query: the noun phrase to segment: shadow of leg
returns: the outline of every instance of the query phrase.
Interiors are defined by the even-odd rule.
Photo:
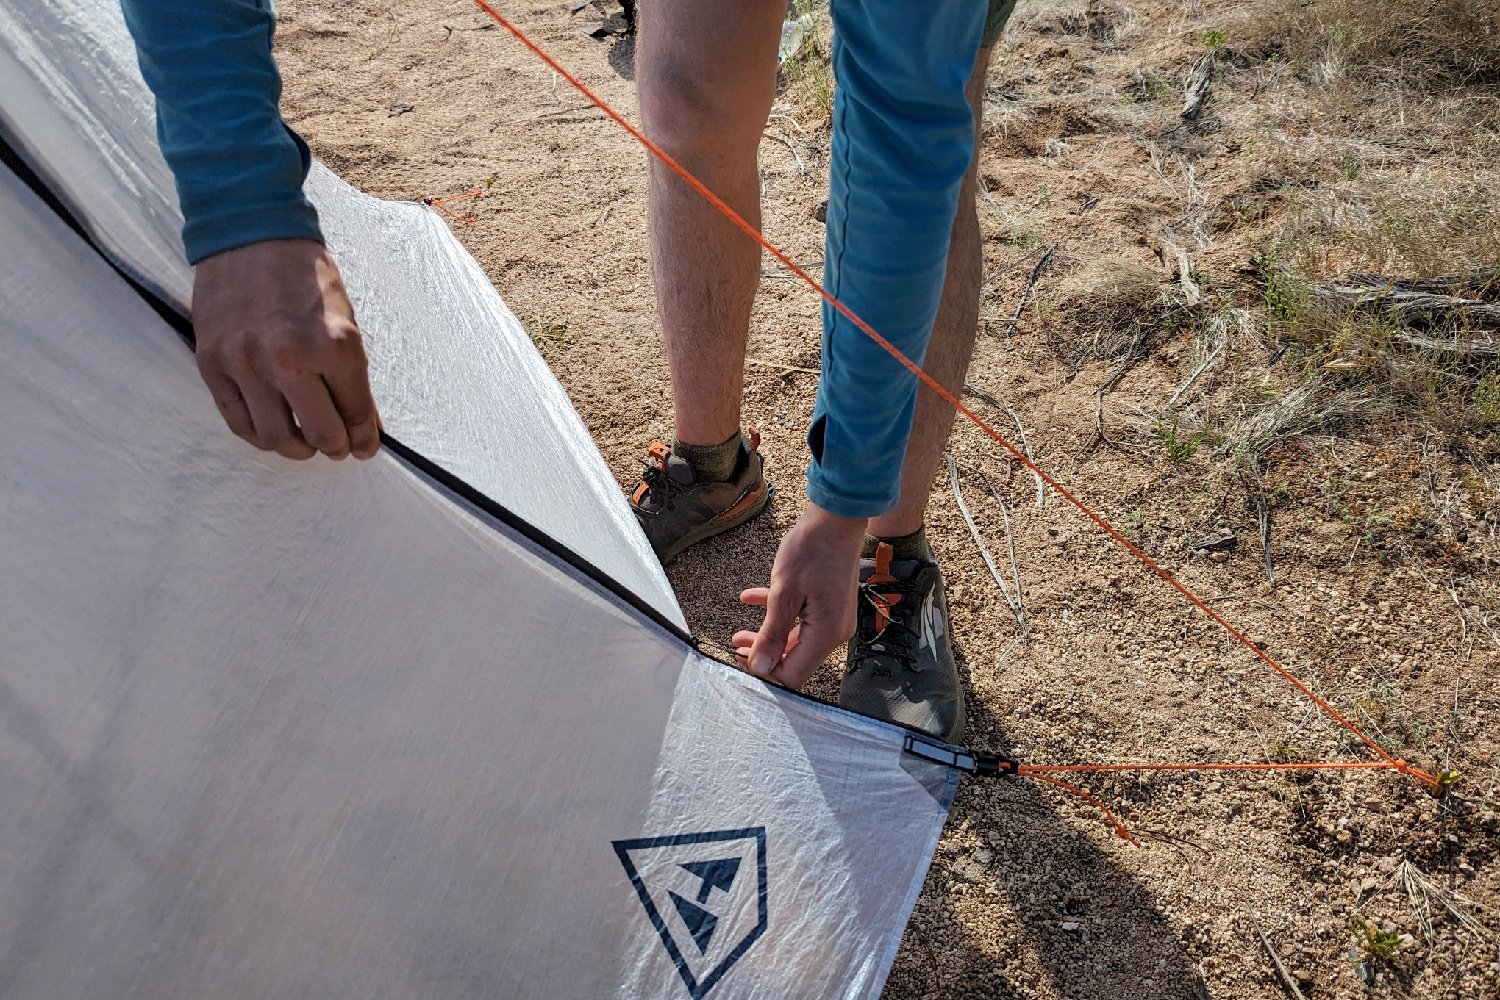
[[[970,997],[983,998],[1057,997],[1072,1000],[1199,1000],[1198,976],[1176,930],[1163,914],[1154,893],[1113,858],[1112,835],[1101,817],[1093,828],[1077,826],[1059,812],[1055,793],[1025,779],[968,779],[961,787],[950,822],[899,953],[885,995],[890,1000]],[[970,698],[970,730],[995,749],[1010,745],[993,711]]]

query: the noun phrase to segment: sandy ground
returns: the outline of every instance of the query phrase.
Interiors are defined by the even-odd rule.
[[[1189,6],[1138,1],[1116,6],[1132,18],[1128,33],[1081,10],[1078,24],[1021,17],[993,67],[983,149],[986,317],[969,382],[1015,408],[1038,459],[1134,540],[1382,740],[1424,767],[1457,767],[1467,781],[1442,804],[1395,774],[1083,777],[1145,841],[1140,849],[1121,842],[1087,803],[1028,782],[969,782],[963,788],[889,982],[888,997],[1245,998],[1285,996],[1251,921],[1256,920],[1308,997],[1500,997],[1498,946],[1438,911],[1428,937],[1397,877],[1404,861],[1489,909],[1473,911],[1493,933],[1500,891],[1495,644],[1463,611],[1494,599],[1484,570],[1495,558],[1493,500],[1461,493],[1436,534],[1413,527],[1383,554],[1350,524],[1348,509],[1394,509],[1467,482],[1455,460],[1408,441],[1306,438],[1277,457],[1276,587],[1267,582],[1254,512],[1207,455],[1176,463],[1151,438],[1152,421],[1195,365],[1196,313],[1172,328],[1108,397],[1103,424],[1120,446],[1090,448],[1095,392],[1115,367],[1087,350],[1093,336],[1065,291],[1093,271],[1133,268],[1169,277],[1159,234],[1191,209],[1192,196],[1161,170],[1159,149],[1194,155],[1199,175],[1234,171],[1233,138],[1176,135],[1124,100],[1147,66],[1176,81],[1191,61],[1181,40]],[[644,156],[627,137],[467,2],[284,0],[279,40],[288,116],[322,159],[363,190],[391,199],[434,198],[483,186],[485,198],[449,207],[476,220],[453,227],[536,338],[622,482],[633,481],[648,442],[670,433],[667,375],[654,312],[646,243]],[[959,427],[950,442],[979,524],[1004,563],[1006,533],[980,472],[1007,498],[1030,632],[1027,641],[980,559],[946,484],[936,492],[929,527],[948,574],[954,629],[969,688],[972,743],[1036,762],[1365,759],[1353,741],[1054,496],[1039,505],[1030,478],[971,428]],[[765,578],[779,534],[797,515],[818,357],[818,307],[813,295],[768,264],[752,328],[744,404],[781,493],[772,516],[683,556],[670,572],[696,633],[719,644],[754,620],[734,595]],[[767,234],[801,263],[821,263],[823,233],[814,211],[826,188],[826,132],[783,101],[762,150]],[[603,14],[525,0],[504,8],[604,97],[635,117],[632,43],[584,37]],[[1369,944],[1349,927],[1356,917],[1411,937],[1392,960],[1358,966]],[[1024,255],[1045,240],[1059,245],[1021,324],[1005,325],[1031,269]],[[1247,263],[1242,240],[1204,249],[1198,266],[1231,284]],[[1225,554],[1193,550],[1194,541],[1233,533],[1240,543]],[[975,406],[1007,431],[1011,417],[980,401]],[[832,668],[811,689],[836,697]]]

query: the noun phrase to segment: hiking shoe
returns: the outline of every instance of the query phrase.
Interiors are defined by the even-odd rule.
[[[938,564],[927,560],[892,561],[892,546],[880,542],[874,559],[861,560],[857,633],[849,643],[847,669],[841,684],[839,705],[858,712],[910,726],[951,743],[962,739],[966,726],[964,698],[951,647],[944,584]]]
[[[631,498],[631,505],[658,558],[665,565],[691,545],[750,521],[767,508],[775,493],[764,477],[764,462],[758,451],[759,435],[752,431],[749,438],[741,437],[739,459],[733,476],[726,482],[699,482],[691,463],[674,455],[668,445],[658,441],[651,446],[642,481]]]

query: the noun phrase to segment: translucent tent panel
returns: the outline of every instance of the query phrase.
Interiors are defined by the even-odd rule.
[[[679,624],[684,622],[670,587],[590,435],[513,314],[437,213],[420,204],[383,202],[363,195],[317,164],[306,188],[321,214],[329,246],[341,266],[366,342],[376,397],[389,432],[574,550]],[[184,313],[190,300],[191,274],[180,244],[181,221],[171,176],[156,145],[153,100],[141,77],[118,3],[107,0],[0,0],[0,128],[118,266]]]
[[[957,773],[903,752],[904,731],[776,690],[709,659],[574,566],[389,450],[369,463],[295,465],[247,449],[223,433],[185,345],[135,291],[10,173],[0,169],[0,317],[0,688],[0,995],[9,1000],[159,998],[860,997],[879,993],[947,813]]]

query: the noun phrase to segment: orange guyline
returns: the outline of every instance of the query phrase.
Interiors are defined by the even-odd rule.
[[[1121,838],[1138,843],[1095,795],[1050,775],[1058,773],[1133,771],[1187,771],[1396,770],[1417,780],[1436,792],[1444,790],[1451,779],[1430,774],[1392,755],[1216,611],[1211,606],[1094,511],[853,312],[685,168],[521,31],[487,0],[473,2],[566,81],[726,217],[927,386],[1096,525],[1255,656],[1289,682],[1328,717],[1357,738],[1378,757],[1380,761],[1333,763],[1085,764],[1065,765],[1020,765],[1014,773],[1063,788],[1103,810]]]

